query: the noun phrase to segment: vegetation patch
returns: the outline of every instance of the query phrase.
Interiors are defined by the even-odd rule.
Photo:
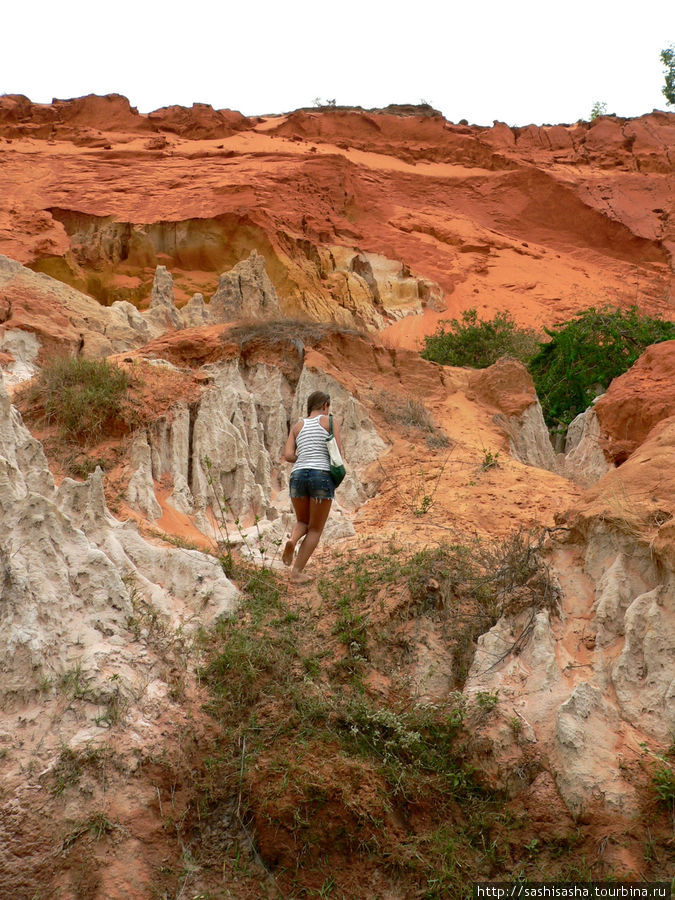
[[[63,356],[49,361],[43,368],[32,385],[27,390],[26,401],[40,405],[43,420],[58,427],[61,437],[66,440],[93,444],[103,436],[113,431],[121,415],[131,382],[129,375],[116,365],[105,360]]]
[[[257,570],[231,557],[224,561],[243,590],[238,616],[225,618],[201,638],[203,661],[199,673],[219,736],[202,765],[190,772],[191,803],[180,824],[180,836],[205,884],[228,873],[241,887],[241,896],[350,896],[375,896],[397,885],[402,896],[432,898],[469,896],[471,880],[554,875],[562,864],[543,843],[536,857],[527,849],[537,833],[513,813],[503,793],[489,789],[467,761],[478,723],[499,712],[497,695],[483,694],[470,709],[460,693],[450,690],[440,702],[418,702],[414,685],[396,675],[397,661],[391,651],[403,623],[426,618],[441,628],[449,654],[457,653],[467,672],[478,635],[503,612],[557,606],[557,593],[541,557],[539,536],[519,532],[498,543],[442,544],[415,554],[393,544],[374,554],[337,556],[317,585],[317,592],[286,593],[272,569]],[[371,685],[378,677],[391,680],[390,691],[375,690]]]
[[[361,337],[371,342],[372,340],[366,333],[358,329],[336,324],[301,319],[282,318],[245,322],[235,325],[227,330],[227,338],[236,342],[243,347],[246,343],[254,341],[277,343],[296,343],[301,348],[305,345],[312,346],[319,343],[326,338],[337,335],[347,335]]]
[[[117,830],[123,830],[119,824],[110,820],[104,812],[100,812],[92,815],[85,821],[74,823],[72,828],[65,837],[63,843],[63,852],[65,853],[69,851],[77,841],[86,836],[90,839],[90,842],[95,842]]]
[[[425,337],[425,345],[421,355],[425,359],[446,365],[462,367],[484,368],[490,366],[503,356],[511,356],[526,363],[539,351],[539,338],[534,330],[519,327],[508,312],[499,312],[490,320],[480,320],[476,309],[470,309],[463,312],[460,319],[445,320],[440,323],[435,333]]]
[[[440,448],[449,446],[449,439],[441,429],[436,426],[430,413],[422,402],[413,397],[380,390],[374,397],[374,406],[380,412],[387,423],[401,425],[406,428],[416,430],[424,434],[427,444],[432,449]]]
[[[652,783],[655,791],[661,803],[670,809],[672,815],[675,815],[675,771],[672,765],[664,762],[660,765],[654,767],[652,778]]]
[[[72,787],[79,785],[81,779],[85,773],[95,774],[97,780],[104,781],[106,768],[110,764],[114,764],[114,753],[110,748],[90,746],[79,750],[64,745],[54,767],[50,771],[46,777],[50,783],[50,791],[55,796],[59,796]]]
[[[554,614],[558,613],[559,590],[541,554],[542,534],[517,531],[504,539],[490,543],[477,540],[468,544],[444,542],[437,546],[417,553],[410,560],[406,568],[410,600],[406,615],[434,615],[441,619],[452,662],[456,689],[463,686],[474,658],[477,638],[491,628],[505,612],[514,616],[527,609],[528,615],[512,646],[504,647],[504,658],[524,646],[532,630],[537,610],[545,606]]]
[[[353,675],[363,672],[370,653],[371,630],[369,606],[382,589],[395,586],[402,576],[404,565],[400,549],[390,544],[388,552],[365,555],[343,559],[326,577],[319,580],[318,593],[337,614],[332,632],[346,649],[347,657],[338,661],[338,665]]]
[[[571,320],[543,330],[550,340],[542,343],[534,331],[518,327],[508,312],[499,313],[491,320],[480,320],[475,309],[465,311],[460,319],[442,322],[434,335],[426,337],[422,357],[446,365],[483,368],[491,365],[504,355],[523,361],[532,376],[548,428],[564,433],[571,421],[588,407],[596,396],[606,390],[612,380],[629,369],[649,345],[675,338],[675,323],[641,314],[636,306],[623,310],[607,306],[600,308],[591,307],[579,313]]]
[[[553,429],[565,431],[571,421],[588,407],[596,396],[606,390],[612,380],[628,370],[649,345],[667,340],[675,339],[675,323],[644,315],[634,306],[626,310],[605,307],[597,309],[592,307],[580,313],[572,320],[545,330],[551,339],[530,362],[529,366],[548,426]]]

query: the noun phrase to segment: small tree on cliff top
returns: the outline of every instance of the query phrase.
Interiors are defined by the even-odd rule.
[[[660,56],[662,62],[665,67],[665,84],[662,90],[668,105],[675,106],[675,44],[661,51]]]
[[[607,103],[600,101],[596,101],[593,105],[590,116],[590,120],[593,121],[599,116],[607,115]]]

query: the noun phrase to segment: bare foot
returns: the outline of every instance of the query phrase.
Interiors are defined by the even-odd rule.
[[[312,576],[307,574],[303,572],[299,572],[293,571],[290,578],[290,583],[295,584],[306,584],[310,583],[314,580]]]
[[[282,561],[285,566],[290,566],[293,561],[295,546],[291,540],[288,540],[285,545],[282,555]]]

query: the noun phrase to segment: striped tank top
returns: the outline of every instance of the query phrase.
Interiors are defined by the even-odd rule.
[[[326,471],[330,471],[330,461],[326,443],[328,432],[320,425],[320,416],[305,418],[304,423],[296,439],[296,447],[297,459],[293,466],[291,473],[301,469],[314,469]]]

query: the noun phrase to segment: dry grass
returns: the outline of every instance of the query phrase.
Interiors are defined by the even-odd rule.
[[[387,423],[399,425],[409,429],[414,429],[424,433],[430,449],[448,447],[449,440],[442,430],[436,426],[432,416],[421,401],[408,395],[394,393],[386,391],[380,391],[374,395],[374,406],[380,412]]]
[[[258,341],[276,343],[297,343],[299,349],[305,346],[313,346],[330,337],[341,335],[356,336],[372,343],[372,338],[366,333],[357,329],[332,323],[286,318],[259,320],[239,323],[228,330],[227,337],[242,346],[250,341]]]

